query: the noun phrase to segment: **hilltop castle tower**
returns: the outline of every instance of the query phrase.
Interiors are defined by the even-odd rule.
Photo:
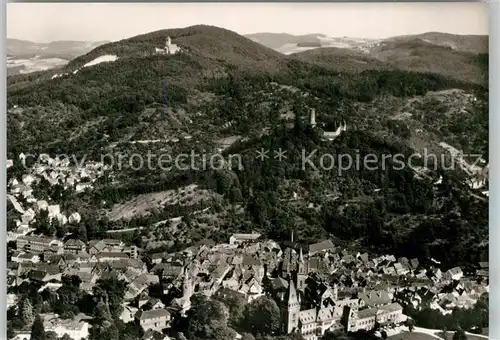
[[[165,46],[162,48],[155,48],[155,52],[156,54],[165,55],[170,55],[178,53],[180,50],[180,49],[176,44],[172,44],[171,39],[168,35],[165,42]]]
[[[333,140],[338,137],[341,133],[347,131],[347,125],[345,121],[341,121],[343,122],[339,125],[335,131],[324,131],[321,129],[323,139],[326,140]],[[316,118],[315,109],[311,107],[309,115],[309,126],[313,128],[316,128],[317,124],[316,122]]]
[[[314,128],[316,127],[316,119],[315,110],[313,107],[310,111],[309,120],[309,125]]]
[[[297,294],[293,280],[290,280],[288,290],[285,296],[283,310],[284,330],[287,334],[291,333],[297,329],[299,324],[299,318],[300,306]]]

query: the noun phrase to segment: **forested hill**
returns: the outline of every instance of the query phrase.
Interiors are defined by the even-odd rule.
[[[345,48],[320,48],[298,53],[291,55],[301,60],[313,62],[322,66],[338,70],[395,69],[416,72],[426,72],[438,74],[467,82],[481,84],[486,86],[488,79],[487,56],[487,52],[477,53],[471,51],[473,47],[460,49],[454,45],[436,42],[437,38],[431,41],[419,36],[393,38],[381,42],[370,48],[366,54]],[[469,44],[475,47],[474,41]],[[484,50],[477,47],[480,52]]]
[[[393,41],[399,40],[399,41],[419,39],[436,45],[449,47],[457,51],[467,52],[475,54],[481,54],[488,53],[489,39],[488,35],[461,35],[439,32],[428,32],[420,34],[414,35],[397,36],[386,40]]]
[[[64,71],[49,71],[8,78],[8,157],[17,160],[20,152],[83,155],[96,160],[104,153],[166,153],[174,155],[193,151],[215,153],[224,139],[238,140],[223,152],[243,155],[244,168],[198,171],[118,168],[85,193],[66,192],[41,184],[37,191],[46,194],[65,209],[78,209],[88,228],[88,237],[108,237],[105,230],[137,226],[149,226],[132,240],[140,246],[144,235],[166,243],[167,248],[186,246],[204,239],[226,240],[231,232],[256,230],[276,239],[287,240],[294,228],[300,241],[313,242],[330,236],[340,243],[403,256],[435,257],[449,264],[476,262],[487,254],[487,197],[466,184],[467,177],[461,170],[451,171],[438,166],[425,174],[405,166],[402,170],[382,169],[367,171],[352,169],[339,174],[337,165],[328,170],[300,169],[300,151],[352,155],[412,154],[425,148],[447,155],[438,143],[446,142],[464,150],[486,152],[488,136],[487,88],[483,85],[438,74],[389,69],[335,70],[315,63],[284,56],[230,31],[210,26],[195,26],[182,29],[159,31],[101,46],[71,62]],[[147,198],[150,193],[179,189],[191,184],[199,185],[211,199],[186,205],[179,202],[149,207],[148,213],[120,218],[120,203],[133,213]],[[313,130],[305,124],[311,108],[316,108],[318,128],[334,131],[340,122],[346,122],[347,130],[335,141],[323,141],[319,130]],[[162,47],[168,35],[182,50],[176,55],[151,55],[155,47]],[[182,215],[182,222],[173,229],[151,230],[155,223]],[[262,148],[269,148],[271,153],[268,162],[256,161],[255,154]],[[98,57],[115,55],[118,60],[82,67]],[[289,157],[280,162],[274,159],[272,151],[281,148]],[[20,176],[25,169],[18,164],[9,170],[9,176]]]
[[[171,37],[172,41],[191,56],[218,61],[241,67],[248,67],[253,66],[259,69],[271,70],[279,65],[284,56],[273,50],[263,46],[231,31],[213,26],[198,25],[185,28],[162,30],[137,36],[101,46],[87,54],[75,59],[68,65],[69,69],[77,68],[101,55],[109,54],[116,55],[121,58],[140,57],[147,53],[151,54],[156,47],[163,47],[167,36]]]

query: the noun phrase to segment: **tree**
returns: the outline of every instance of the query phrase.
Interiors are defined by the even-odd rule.
[[[24,324],[28,325],[32,323],[35,317],[33,309],[33,307],[29,298],[25,297],[22,301],[21,306],[21,313]]]
[[[232,325],[238,325],[242,321],[245,308],[247,304],[246,300],[242,296],[238,295],[228,295],[224,297],[220,297],[216,298],[227,306],[229,310],[229,320]]]
[[[47,336],[44,327],[43,322],[39,314],[37,314],[33,323],[31,330],[31,338],[29,339],[36,340],[46,340]]]
[[[278,340],[304,340],[304,338],[301,333],[297,332],[295,332],[293,333],[276,337],[274,337],[271,339]]]
[[[177,336],[178,336],[178,340],[187,340],[187,339],[183,333],[181,332],[179,332]]]
[[[68,231],[65,225],[58,225],[60,226],[56,228],[56,237],[61,238],[62,238],[66,235]]]
[[[129,339],[133,340],[142,338],[144,334],[143,328],[141,326],[138,320],[137,319],[132,322],[127,323],[121,333],[123,339]]]
[[[12,327],[12,323],[13,322],[9,321],[7,323],[7,339],[11,339],[15,337],[16,334],[14,328]]]
[[[64,276],[62,279],[62,285],[57,291],[58,299],[56,300],[54,308],[57,313],[62,314],[77,314],[79,311],[79,304],[84,295],[84,292],[80,290],[80,286],[81,280],[78,276]]]
[[[234,187],[231,189],[231,193],[230,200],[232,203],[237,203],[242,201],[243,197],[240,189],[236,187]]]
[[[442,334],[441,332],[443,338],[447,337],[446,336],[446,332],[447,334],[448,329],[446,325],[444,325],[442,332]]]
[[[350,340],[350,338],[345,332],[341,331],[337,331],[333,332],[329,332],[325,333],[321,340]]]
[[[82,224],[78,227],[77,235],[76,233],[76,238],[84,242],[87,242],[88,238],[87,235],[87,231],[86,227]]]
[[[103,330],[102,331],[99,335],[99,339],[106,340],[120,340],[120,333],[118,329],[115,325],[116,324],[110,324],[108,327]]]
[[[453,338],[453,340],[467,340],[467,336],[464,330],[460,328],[454,333]]]
[[[196,294],[191,299],[191,307],[187,314],[188,325],[185,334],[189,340],[230,340],[234,339],[236,334],[235,331],[227,326],[228,313],[225,306],[220,302],[200,294]]]
[[[407,321],[407,324],[410,334],[413,330],[415,325],[415,321],[414,320],[409,318]]]
[[[118,319],[123,309],[123,305],[122,305],[125,294],[126,286],[127,286],[126,282],[115,277],[104,279],[99,279],[97,282],[97,286],[93,288],[94,292],[94,298],[98,301],[104,302],[105,305],[109,308],[109,312],[114,319]]]
[[[231,340],[236,338],[236,333],[233,329],[228,327],[225,321],[220,321],[214,320],[209,323],[205,329],[206,331],[204,335],[201,339],[206,340]]]
[[[56,332],[52,331],[48,331],[47,333],[46,331],[46,340],[58,340],[59,338]]]
[[[265,296],[263,296],[253,301],[246,306],[244,313],[244,326],[253,334],[258,334],[273,335],[279,330],[281,323],[280,311],[275,301]]]

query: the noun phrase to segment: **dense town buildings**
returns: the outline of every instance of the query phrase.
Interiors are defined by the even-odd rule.
[[[125,323],[137,320],[144,331],[159,331],[169,327],[175,315],[185,315],[191,307],[191,297],[197,293],[217,297],[238,296],[249,303],[261,296],[266,295],[275,299],[281,311],[283,333],[300,332],[305,340],[319,340],[327,331],[342,330],[350,332],[395,327],[404,323],[407,317],[403,313],[403,306],[410,304],[417,308],[422,308],[422,296],[432,291],[431,307],[446,315],[454,308],[471,308],[483,293],[488,291],[487,283],[466,277],[459,267],[442,272],[435,266],[427,267],[420,265],[417,259],[396,258],[391,255],[374,257],[367,254],[339,249],[328,239],[311,245],[306,249],[290,247],[283,249],[274,241],[262,239],[254,234],[234,234],[228,244],[202,245],[177,253],[140,254],[140,250],[113,239],[84,242],[72,239],[63,242],[57,239],[30,235],[17,238],[18,250],[9,259],[17,266],[9,266],[8,277],[14,278],[8,285],[18,285],[25,281],[36,280],[43,283],[42,289],[57,291],[64,276],[75,275],[81,279],[80,289],[91,293],[98,279],[112,272],[119,273],[119,278],[128,284],[121,318]],[[51,326],[58,334],[65,332],[74,339],[88,331],[85,320],[62,321],[59,328]],[[168,304],[148,296],[149,286],[162,283],[164,295],[179,294]],[[482,263],[478,272],[487,270],[487,263]],[[151,261],[152,267],[148,270],[145,260]],[[265,281],[271,282],[267,289]]]

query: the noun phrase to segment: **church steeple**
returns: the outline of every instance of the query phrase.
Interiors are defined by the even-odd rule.
[[[183,294],[183,298],[188,300],[191,298],[193,291],[192,283],[187,267],[184,270],[183,281],[182,286]]]
[[[284,299],[285,304],[283,312],[284,316],[284,331],[288,334],[292,332],[297,329],[299,321],[300,304],[299,303],[296,289],[293,280],[290,280],[287,292]]]
[[[299,257],[297,265],[297,271],[296,275],[297,281],[297,289],[303,292],[304,292],[306,284],[306,280],[308,276],[308,271],[306,263],[304,260],[303,252],[301,247],[299,251]]]
[[[298,300],[297,293],[295,287],[295,286],[292,280],[290,280],[288,290],[286,295],[285,298],[286,299],[288,308],[292,308],[296,305],[298,305]]]

